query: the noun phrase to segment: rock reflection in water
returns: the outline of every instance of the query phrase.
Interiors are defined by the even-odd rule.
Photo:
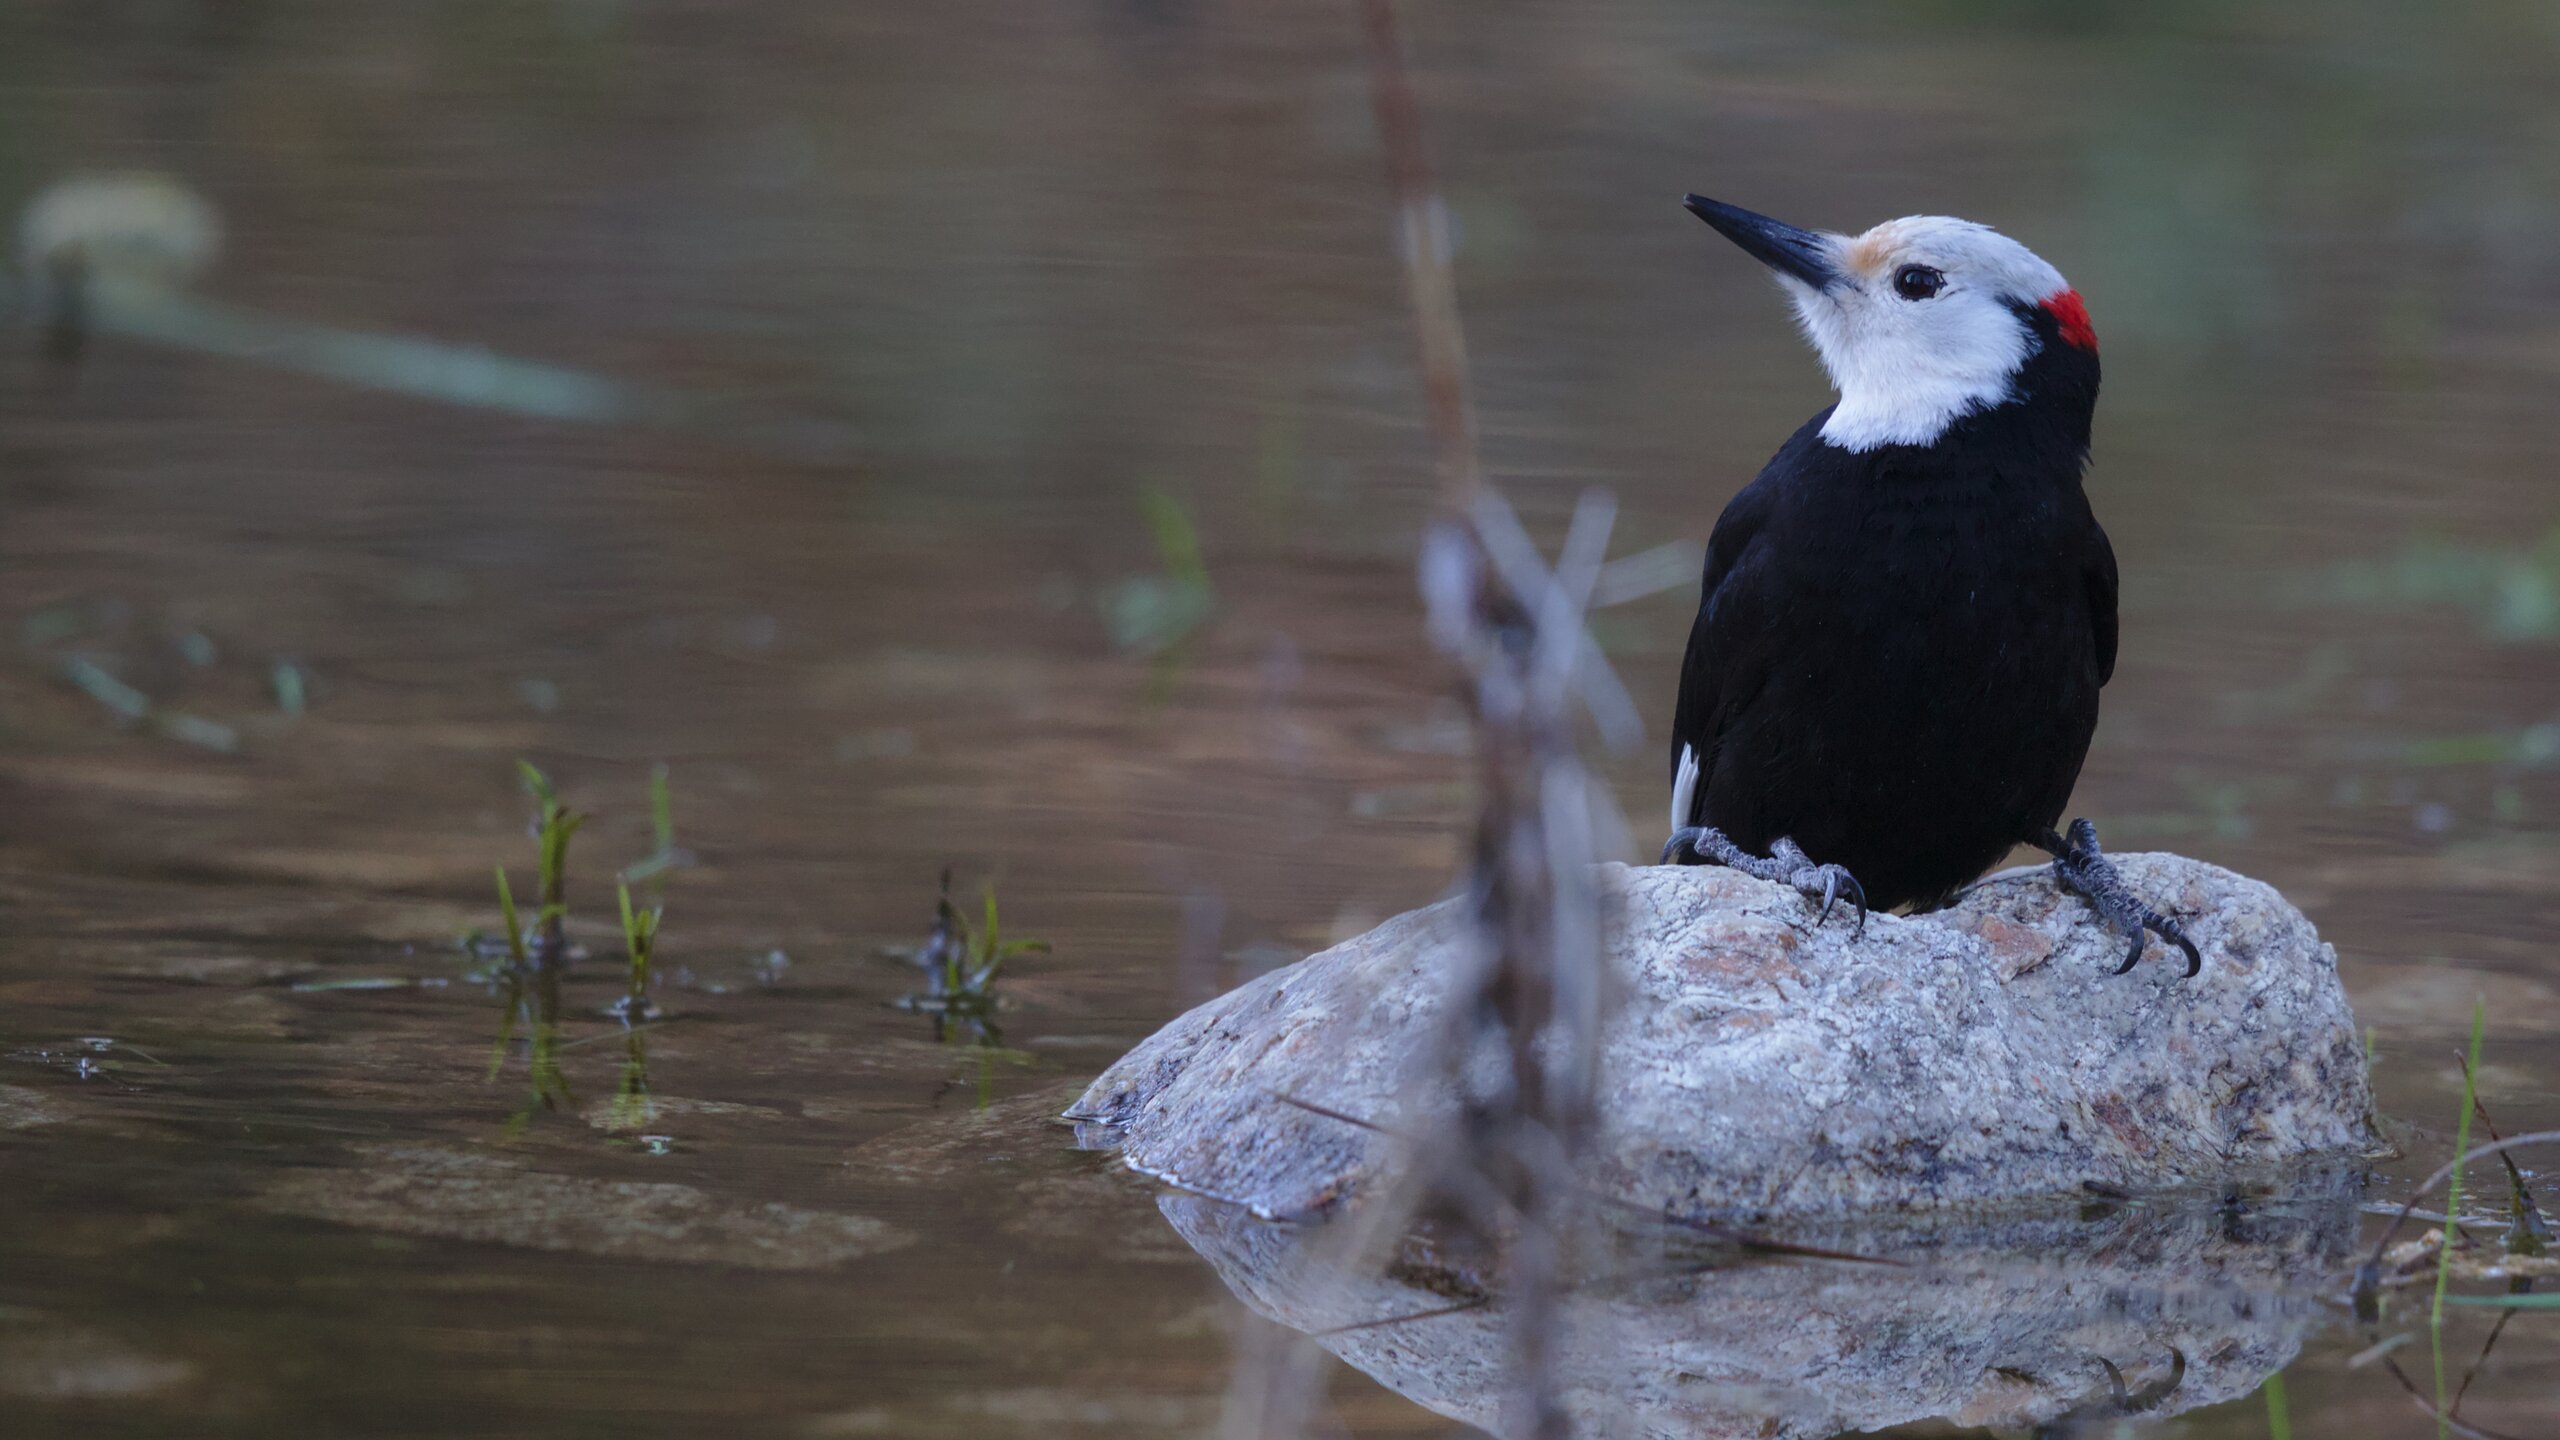
[[[2343,1177],[2236,1208],[2204,1202],[2114,1204],[1988,1219],[1942,1218],[1788,1231],[1789,1242],[1900,1261],[1895,1265],[1739,1257],[1698,1248],[1683,1236],[1619,1235],[1617,1272],[1582,1285],[1569,1302],[1564,1381],[1580,1434],[1806,1440],[1927,1420],[2067,1435],[2131,1412],[2168,1415],[2247,1395],[2287,1364],[2331,1311],[2323,1296],[2340,1288],[2357,1231],[2356,1186]],[[1260,1222],[1234,1206],[1180,1194],[1161,1201],[1168,1220],[1251,1310],[1312,1337],[1337,1357],[1432,1411],[1479,1427],[1494,1424],[1508,1355],[1499,1303],[1451,1309],[1483,1293],[1479,1269],[1421,1237],[1409,1238],[1381,1275],[1350,1277],[1330,1267],[1324,1228]]]

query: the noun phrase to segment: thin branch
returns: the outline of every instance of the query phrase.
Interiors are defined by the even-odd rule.
[[[2385,1356],[2382,1362],[2386,1370],[2398,1383],[2419,1410],[2465,1440],[2527,1440],[2523,1437],[2483,1429],[2462,1420],[2448,1411],[2438,1409],[2401,1368],[2396,1359]]]
[[[1451,516],[1467,515],[1480,484],[1466,349],[1449,263],[1450,247],[1445,208],[1439,202],[1427,157],[1419,105],[1409,75],[1392,0],[1358,0],[1371,64],[1373,106],[1385,154],[1389,185],[1400,214],[1405,269],[1420,343],[1421,379],[1439,463],[1441,504]]]
[[[2538,1251],[2551,1237],[2550,1229],[2534,1199],[2523,1173],[2510,1152],[2500,1151],[2499,1157],[2511,1183],[2513,1217],[2509,1230],[2509,1250],[2527,1249]],[[2502,1140],[2478,1093],[2465,1056],[2465,1076],[2472,1094],[2474,1112],[2493,1142]],[[2519,1235],[2530,1244],[2521,1247],[2518,1242]]]
[[[2467,1368],[2448,1407],[2449,1412],[2458,1414],[2461,1403],[2493,1352],[2508,1325],[2520,1311],[2512,1308],[2501,1311],[2479,1353]]]
[[[2530,1145],[2560,1143],[2560,1130],[2546,1130],[2524,1134],[2476,1147],[2440,1168],[2416,1189],[2377,1242],[2366,1264],[2365,1270],[2376,1272],[2389,1244],[2412,1213],[2417,1201],[2448,1181],[2457,1169],[2481,1158]]]

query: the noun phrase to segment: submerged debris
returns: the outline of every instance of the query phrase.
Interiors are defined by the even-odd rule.
[[[0,1309],[0,1396],[40,1402],[86,1402],[132,1400],[159,1394],[198,1379],[197,1368],[186,1360],[144,1352],[104,1332],[38,1312]]]
[[[171,739],[221,753],[234,752],[240,744],[237,728],[190,713],[161,706],[141,690],[119,677],[98,658],[76,652],[63,657],[58,666],[64,678],[125,724],[145,726]]]
[[[61,1123],[68,1118],[66,1112],[41,1091],[25,1086],[0,1084],[0,1131],[24,1130]]]
[[[589,1178],[538,1171],[510,1159],[464,1151],[420,1146],[370,1146],[357,1151],[358,1168],[298,1171],[278,1178],[256,1200],[267,1210],[381,1231],[640,1260],[722,1264],[765,1270],[814,1270],[905,1246],[913,1236],[885,1222],[865,1216],[814,1211],[779,1203],[726,1199],[688,1185]]]
[[[30,313],[38,324],[47,358],[66,366],[80,361],[92,332],[129,305],[180,291],[216,261],[224,239],[221,219],[209,201],[177,179],[164,174],[135,171],[72,175],[40,192],[20,216],[18,258]]]

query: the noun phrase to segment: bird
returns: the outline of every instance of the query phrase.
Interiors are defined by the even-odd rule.
[[[1811,231],[1693,193],[1685,207],[1774,274],[1837,392],[1725,506],[1707,544],[1700,603],[1681,666],[1672,736],[1671,836],[1663,863],[1717,863],[1793,887],[1821,905],[1817,925],[1846,897],[1862,931],[1869,909],[1937,909],[2022,843],[2045,851],[2058,878],[2131,945],[2117,974],[2139,962],[2149,933],[2182,951],[2192,977],[2202,960],[2178,920],[2150,906],[2102,852],[2091,820],[2059,826],[2090,745],[2118,649],[2118,565],[2082,486],[2100,377],[2097,337],[2085,301],[2051,264],[1992,227],[1942,215],[1894,218],[1856,235]]]

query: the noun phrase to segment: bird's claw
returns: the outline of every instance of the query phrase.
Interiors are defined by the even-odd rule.
[[[2121,1368],[2102,1355],[2094,1357],[2107,1379],[2108,1394],[2105,1400],[2082,1404],[2056,1418],[2060,1423],[2054,1430],[2036,1433],[2078,1433],[2079,1425],[2071,1423],[2101,1420],[2141,1414],[2155,1409],[2182,1385],[2188,1367],[2186,1357],[2176,1346],[2170,1346],[2168,1374],[2137,1389],[2130,1387]]]
[[[2126,958],[2113,973],[2120,975],[2129,973],[2139,961],[2145,944],[2145,931],[2156,932],[2166,941],[2182,951],[2186,959],[2185,978],[2194,978],[2201,970],[2201,958],[2199,950],[2183,932],[2176,919],[2147,910],[2132,932],[2132,942]]]
[[[1704,862],[1722,865],[1762,879],[1790,886],[1809,899],[1821,902],[1813,925],[1821,925],[1844,894],[1854,908],[1857,934],[1862,937],[1868,911],[1863,887],[1849,870],[1837,864],[1816,864],[1792,840],[1783,837],[1773,842],[1768,857],[1753,855],[1712,826],[1694,826],[1675,830],[1662,851],[1661,864],[1673,864],[1684,850]]]
[[[1839,864],[1815,864],[1789,841],[1782,839],[1773,848],[1773,858],[1795,864],[1785,881],[1809,899],[1819,899],[1821,903],[1812,926],[1817,929],[1826,919],[1844,892],[1852,905],[1855,917],[1854,935],[1862,937],[1868,911],[1862,886],[1851,872]]]
[[[2067,887],[2082,895],[2108,924],[2131,941],[2126,957],[2113,974],[2128,974],[2140,960],[2150,932],[2184,953],[2187,963],[2185,977],[2192,978],[2201,971],[2201,954],[2176,919],[2153,909],[2135,893],[2101,851],[2092,822],[2076,818],[2063,836],[2047,831],[2036,842],[2052,856],[2055,872]]]

